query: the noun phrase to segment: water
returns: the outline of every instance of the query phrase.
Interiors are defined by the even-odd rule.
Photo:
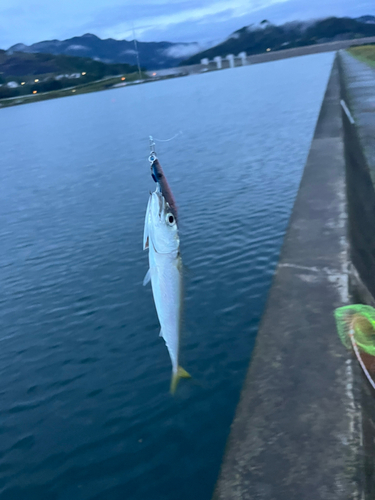
[[[225,445],[280,248],[303,169],[334,55],[323,54],[45,102],[0,110],[0,276],[2,287],[0,314],[0,499],[56,499],[209,500],[217,477]],[[187,267],[182,365],[194,376],[193,381],[182,381],[174,398],[168,393],[171,369],[167,351],[161,339],[150,287],[141,287],[147,268],[147,253],[142,251],[143,223],[149,190],[154,188],[147,159],[149,134],[168,139],[181,129],[183,135],[168,143],[158,143],[157,151],[180,208],[180,231],[183,261]]]

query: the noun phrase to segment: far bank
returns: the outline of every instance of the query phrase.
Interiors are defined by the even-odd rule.
[[[86,84],[67,88],[60,90],[15,97],[4,99],[0,99],[0,108],[64,97],[130,86],[136,84],[148,83],[165,79],[192,75],[203,74],[209,71],[215,71],[223,69],[231,69],[229,61],[224,60],[220,67],[214,62],[209,60],[208,64],[198,64],[167,69],[143,72],[140,79],[138,72],[127,75],[121,75],[111,78],[96,81]],[[368,37],[357,39],[332,42],[276,51],[266,51],[265,53],[248,56],[242,59],[245,65],[264,63],[283,59],[327,52],[335,52],[342,49],[347,49],[351,47],[375,43],[375,37]]]

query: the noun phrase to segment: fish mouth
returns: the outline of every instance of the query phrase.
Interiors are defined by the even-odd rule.
[[[178,249],[179,240],[177,234],[177,226],[172,228],[170,221],[168,224],[170,213],[170,208],[161,191],[156,190],[151,194],[148,219],[148,231],[149,241],[148,239],[149,248],[153,248],[154,251],[159,254],[168,254]]]
[[[151,225],[158,224],[164,219],[165,215],[166,206],[166,202],[161,192],[157,190],[151,193],[150,205],[150,209]]]
[[[158,201],[158,204],[159,218],[164,214],[166,206],[166,202],[164,197],[160,191],[156,190],[153,194],[154,196],[155,194]]]
[[[157,189],[157,190],[152,193],[152,204],[153,206],[152,211],[155,215],[158,214],[159,218],[159,219],[165,216],[165,215],[170,209],[169,205],[165,198],[160,190]]]

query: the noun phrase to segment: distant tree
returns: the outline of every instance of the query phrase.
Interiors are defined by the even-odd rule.
[[[56,55],[45,53],[28,53],[16,52],[9,54],[0,51],[0,66],[3,77],[10,77],[14,80],[19,82],[24,81],[29,81],[36,78],[45,78],[45,76],[55,76],[63,74],[69,75],[74,73],[78,73],[85,77],[85,82],[103,78],[107,76],[119,74],[125,74],[134,72],[137,68],[128,64],[108,64],[88,58],[60,55]],[[86,73],[86,75],[81,74]]]
[[[21,94],[18,88],[10,88],[6,86],[2,85],[4,86],[0,87],[0,99],[5,98],[15,97]]]
[[[38,87],[40,93],[41,92],[45,92],[59,90],[63,87],[63,84],[60,82],[62,81],[54,80],[50,80],[45,82],[40,83]]]

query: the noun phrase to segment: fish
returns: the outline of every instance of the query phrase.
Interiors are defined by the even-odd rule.
[[[160,335],[164,340],[169,353],[172,365],[172,375],[170,389],[173,395],[180,379],[190,377],[189,373],[179,365],[179,354],[182,308],[182,263],[180,253],[180,241],[178,231],[175,204],[173,209],[170,204],[171,198],[166,198],[160,188],[160,184],[157,181],[156,190],[150,195],[146,211],[144,230],[143,248],[149,250],[149,269],[144,280],[145,286],[150,280],[156,309],[161,328]]]

